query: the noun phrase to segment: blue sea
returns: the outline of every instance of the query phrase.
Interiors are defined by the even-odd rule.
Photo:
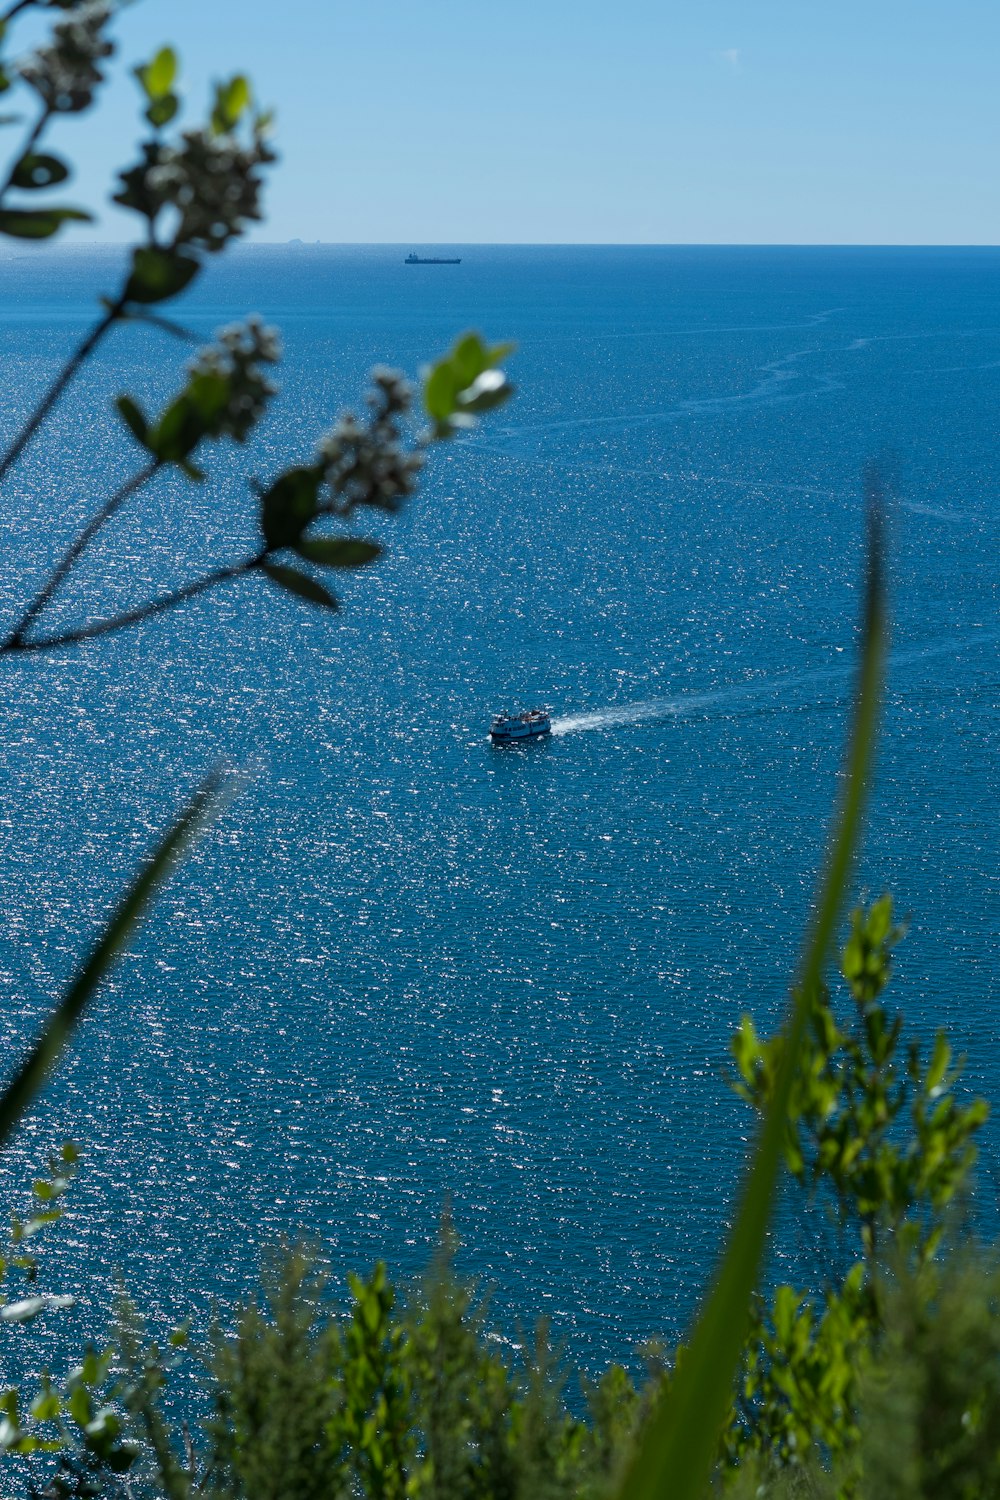
[[[727,1042],[743,1011],[776,1026],[799,949],[837,786],[858,629],[865,461],[886,453],[898,480],[891,541],[893,638],[884,729],[857,894],[891,892],[910,923],[892,990],[918,1037],[944,1026],[967,1059],[965,1087],[999,1099],[997,930],[1000,925],[1000,442],[1000,252],[994,250],[459,247],[461,266],[404,267],[410,247],[257,246],[216,263],[176,311],[201,337],[253,310],[283,329],[282,394],[252,444],[211,451],[202,487],[165,477],[131,503],[90,552],[46,618],[56,628],[126,607],[243,554],[256,534],[250,479],[305,458],[378,361],[415,373],[467,327],[517,343],[514,402],[432,456],[420,494],[400,518],[362,519],[387,548],[377,567],[345,577],[336,618],[252,582],[222,590],[127,634],[42,658],[3,662],[0,1022],[4,1068],[11,1068],[142,857],[206,772],[223,761],[245,771],[245,786],[172,877],[0,1168],[3,1195],[15,1209],[50,1149],[69,1134],[84,1152],[68,1221],[54,1232],[48,1281],[83,1298],[58,1333],[101,1332],[119,1276],[158,1328],[190,1315],[198,1326],[252,1288],[261,1248],[304,1229],[324,1240],[337,1275],[384,1257],[402,1279],[426,1263],[447,1201],[464,1244],[461,1267],[494,1288],[493,1316],[510,1337],[545,1314],[575,1361],[595,1370],[654,1333],[679,1334],[720,1245],[753,1123],[726,1083]],[[84,519],[140,463],[111,406],[123,390],[155,409],[180,382],[187,350],[163,332],[123,327],[104,346],[4,487],[0,604],[10,620]],[[12,433],[117,281],[119,250],[20,255],[0,261],[1,433]],[[550,742],[499,751],[486,738],[491,712],[547,703],[556,727]],[[981,1212],[995,1219],[999,1134],[988,1129],[978,1176]],[[806,1229],[781,1241],[782,1275],[806,1276],[812,1250]]]

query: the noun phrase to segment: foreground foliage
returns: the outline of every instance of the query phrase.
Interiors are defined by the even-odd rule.
[[[201,1493],[237,1500],[322,1496],[579,1497],[610,1495],[627,1480],[645,1416],[672,1399],[673,1373],[685,1357],[652,1355],[637,1368],[610,1367],[596,1383],[574,1377],[550,1348],[544,1325],[526,1348],[493,1332],[486,1309],[455,1275],[456,1234],[446,1220],[438,1258],[420,1283],[398,1295],[380,1264],[367,1279],[350,1277],[347,1309],[337,1301],[321,1253],[297,1248],[271,1259],[260,1294],[235,1319],[192,1340],[180,1329],[166,1350],[148,1341],[137,1308],[123,1299],[111,1350],[89,1354],[60,1390],[46,1374],[34,1392],[7,1391],[0,1445],[11,1455],[58,1454],[46,1493],[187,1497]],[[795,1213],[834,1226],[841,1267],[818,1296],[781,1284],[756,1304],[716,1462],[717,1483],[760,1494],[813,1493],[848,1496],[977,1495],[1000,1461],[1000,1324],[995,1315],[1000,1276],[972,1254],[939,1261],[975,1156],[974,1138],[987,1113],[981,1100],[958,1101],[957,1069],[942,1035],[924,1060],[884,1001],[899,929],[886,896],[852,917],[837,990],[816,993],[784,1145],[799,1198]],[[747,1017],[732,1041],[737,1091],[756,1109],[766,1108],[784,1038],[762,1041]],[[75,1152],[35,1186],[42,1209],[17,1236],[31,1239],[57,1217]],[[198,1430],[177,1426],[175,1390],[194,1376],[204,1397]],[[19,1296],[0,1316],[26,1322],[73,1299]],[[23,1259],[10,1269],[34,1277],[38,1267]]]

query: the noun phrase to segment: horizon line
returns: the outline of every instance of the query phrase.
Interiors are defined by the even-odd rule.
[[[533,240],[308,240],[294,236],[288,239],[246,239],[234,241],[226,251],[261,248],[332,249],[368,248],[403,249],[411,248],[484,249],[516,248],[535,249],[714,249],[889,250],[1000,250],[1000,242],[806,241],[774,240],[723,241]],[[139,242],[131,239],[87,240],[76,239],[53,243],[10,240],[0,244],[0,258],[29,258],[33,255],[70,251],[131,249]]]

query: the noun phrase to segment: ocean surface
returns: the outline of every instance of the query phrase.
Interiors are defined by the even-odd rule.
[[[137,497],[92,549],[46,618],[55,628],[128,606],[245,552],[256,526],[248,481],[305,457],[339,411],[359,404],[372,363],[416,370],[466,328],[517,341],[515,401],[470,437],[434,452],[421,493],[399,519],[361,520],[388,548],[377,567],[344,579],[341,615],[329,618],[256,582],[230,587],[122,636],[43,658],[2,662],[0,1046],[9,1071],[145,852],[207,770],[223,761],[246,769],[246,787],[174,874],[0,1168],[1,1194],[15,1209],[51,1147],[70,1134],[84,1152],[68,1222],[53,1234],[51,1282],[83,1299],[50,1338],[102,1330],[119,1275],[157,1327],[229,1304],[252,1287],[261,1247],[305,1228],[324,1239],[338,1274],[383,1258],[404,1278],[426,1263],[446,1201],[463,1240],[462,1268],[494,1287],[493,1315],[510,1337],[544,1313],[576,1361],[594,1369],[655,1332],[680,1333],[720,1244],[752,1121],[726,1085],[727,1041],[744,1010],[773,1027],[786,997],[836,791],[857,632],[865,461],[888,452],[898,480],[891,553],[893,638],[885,728],[857,892],[891,891],[910,922],[892,992],[921,1038],[943,1024],[967,1059],[966,1086],[999,1100],[1000,738],[1000,252],[990,250],[460,248],[461,266],[404,267],[410,247],[256,247],[222,260],[176,310],[202,336],[252,310],[283,329],[282,395],[251,445],[214,450],[201,488],[167,477]],[[139,461],[110,404],[124,390],[154,407],[178,385],[187,350],[162,332],[126,327],[109,339],[3,489],[0,606],[10,620],[81,523]],[[13,431],[116,283],[118,251],[26,254],[0,260],[1,436]],[[498,751],[486,739],[492,711],[549,704],[556,728],[549,743]],[[980,1212],[995,1222],[1000,1134],[988,1128],[978,1178]],[[781,1274],[806,1278],[815,1249],[806,1231],[781,1237]]]

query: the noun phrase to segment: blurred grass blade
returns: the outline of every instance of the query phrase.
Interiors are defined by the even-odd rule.
[[[67,1039],[99,985],[124,946],[156,890],[197,832],[220,806],[223,790],[223,776],[216,772],[203,783],[137,875],[88,958],[45,1026],[44,1032],[10,1084],[0,1093],[0,1149],[4,1146],[54,1066]]]
[[[740,1196],[737,1215],[715,1282],[669,1390],[653,1409],[617,1493],[625,1500],[702,1500],[708,1489],[723,1424],[732,1399],[734,1378],[748,1323],[750,1302],[762,1256],[773,1196],[781,1164],[789,1101],[812,996],[821,982],[823,965],[838,920],[860,834],[866,786],[872,764],[886,644],[883,488],[878,470],[873,465],[866,477],[868,508],[867,574],[860,667],[840,805],[834,822],[814,918],[802,958],[784,1053],[770,1108],[762,1124],[757,1147]]]

